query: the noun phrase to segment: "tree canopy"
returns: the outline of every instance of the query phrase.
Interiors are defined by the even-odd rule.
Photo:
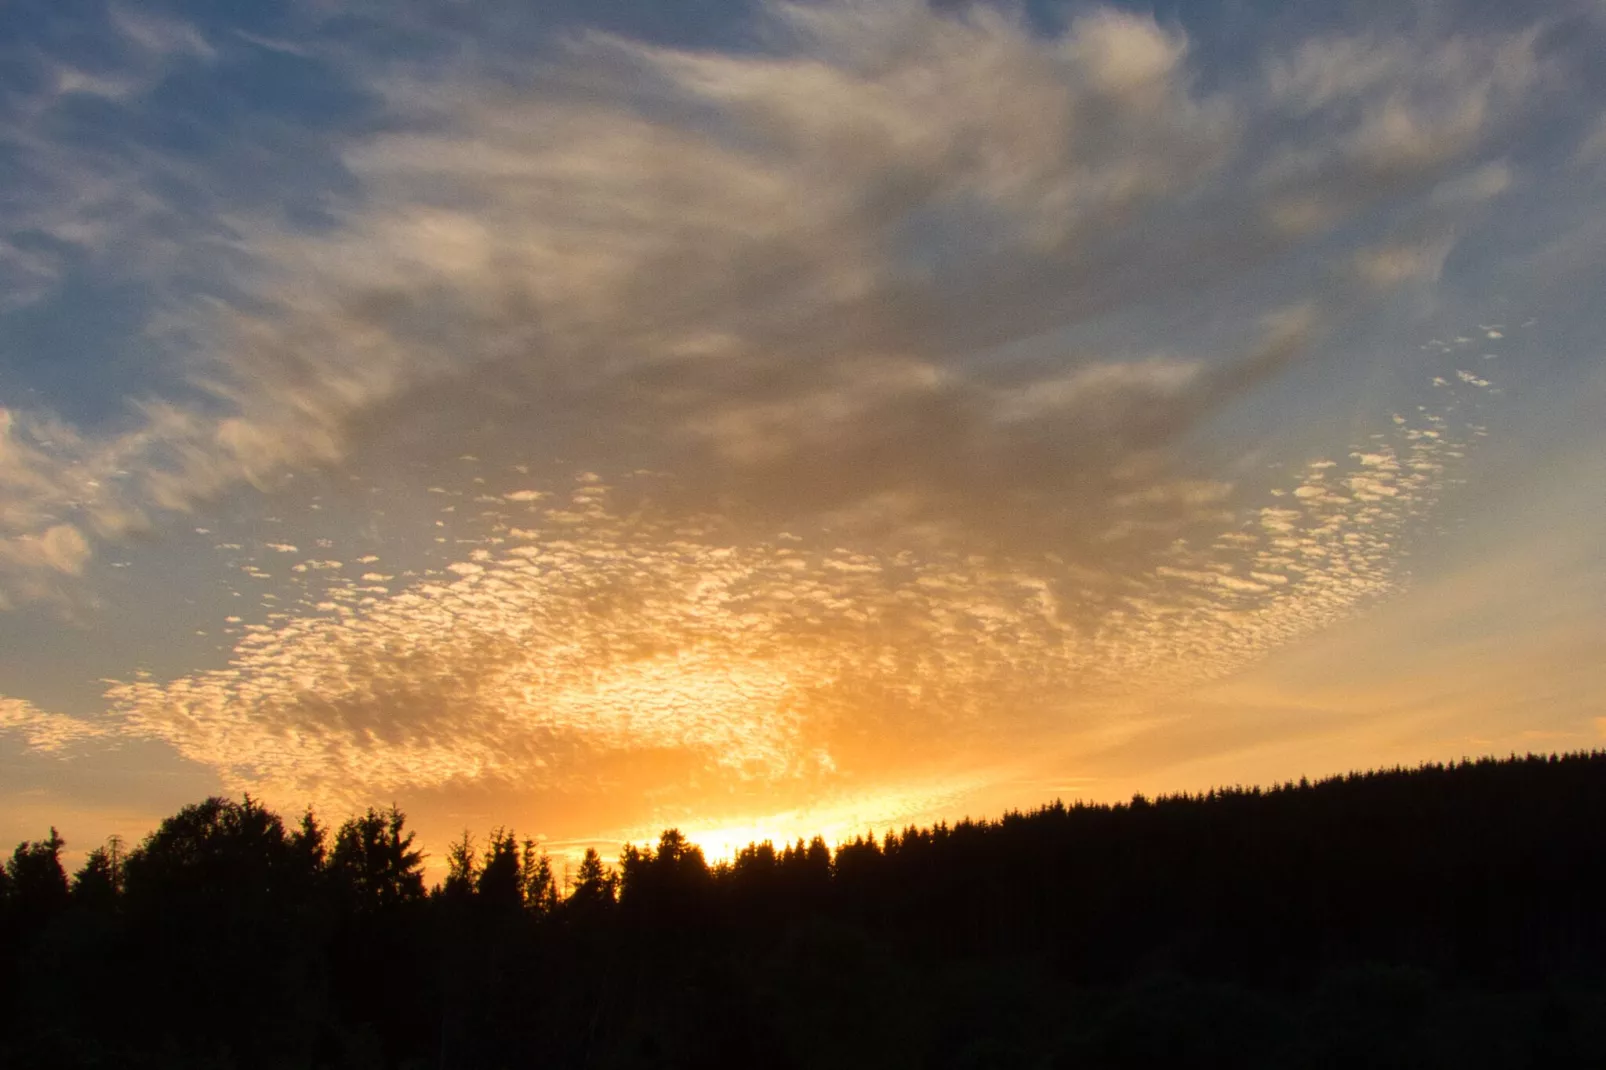
[[[1606,753],[1586,753],[1386,770],[1322,780],[1094,805],[1054,801],[1027,812],[860,835],[832,849],[823,839],[753,843],[713,865],[680,829],[622,851],[616,868],[588,848],[564,888],[539,841],[502,826],[448,846],[444,882],[426,891],[421,850],[396,806],[347,818],[331,838],[310,810],[290,826],[257,800],[213,798],[182,808],[130,851],[115,839],[92,849],[69,881],[59,834],[19,844],[0,870],[0,932],[7,955],[0,1005],[0,1065],[245,1067],[778,1066],[1497,1066],[1606,1065],[1606,828]]]

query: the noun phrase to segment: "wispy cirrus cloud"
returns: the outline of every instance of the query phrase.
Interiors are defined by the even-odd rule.
[[[546,65],[518,70],[489,50],[412,68],[392,63],[368,85],[389,111],[384,131],[337,146],[356,193],[327,202],[332,225],[288,229],[266,217],[229,216],[233,299],[180,306],[199,403],[141,402],[133,429],[113,437],[39,430],[43,417],[22,411],[10,417],[13,537],[38,538],[42,524],[106,535],[291,467],[338,462],[398,406],[448,432],[466,414],[441,411],[471,377],[493,376],[512,403],[586,417],[563,448],[597,465],[631,452],[677,466],[694,509],[715,500],[773,519],[778,509],[931,528],[979,524],[1062,539],[1079,522],[1099,531],[1106,501],[1135,491],[1112,477],[1140,455],[1156,479],[1184,478],[1166,445],[1297,353],[1309,323],[1286,314],[1287,296],[1246,313],[1236,344],[1188,355],[1061,351],[1030,366],[977,364],[975,354],[1123,309],[1162,306],[1193,292],[1221,262],[1243,272],[1287,254],[1310,204],[1338,220],[1378,197],[1403,196],[1454,174],[1520,110],[1539,78],[1533,34],[1407,39],[1377,50],[1358,37],[1313,40],[1265,59],[1265,77],[1201,91],[1185,35],[1143,16],[1095,9],[1048,38],[994,8],[943,14],[914,2],[877,7],[771,5],[762,19],[766,48],[742,55],[674,50],[601,35],[580,36]],[[1357,255],[1357,276],[1374,283],[1432,271],[1448,246],[1440,235]],[[170,25],[129,39],[169,42],[158,54],[205,57],[200,37]],[[1262,334],[1256,320],[1276,312],[1278,326]]]

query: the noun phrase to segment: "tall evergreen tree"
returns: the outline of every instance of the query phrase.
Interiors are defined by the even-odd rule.
[[[558,906],[560,895],[551,860],[545,851],[532,839],[527,839],[522,843],[521,864],[521,878],[526,906],[533,914],[544,915],[552,913]]]
[[[602,909],[614,904],[616,896],[616,876],[607,869],[596,849],[588,847],[577,870],[570,897],[568,902],[578,909],[587,910]]]
[[[448,844],[445,857],[448,869],[442,890],[448,900],[463,900],[472,896],[477,886],[480,862],[470,830],[465,829],[460,838]]]
[[[489,835],[474,884],[480,902],[490,909],[512,912],[524,907],[525,898],[522,862],[515,834],[506,828],[498,828]]]
[[[124,880],[124,854],[120,837],[111,836],[105,844],[92,850],[72,880],[71,895],[74,902],[97,910],[107,911],[114,909],[122,892]]]
[[[39,841],[24,841],[18,844],[6,866],[13,909],[20,920],[26,925],[38,926],[61,911],[69,900],[69,882],[61,861],[61,852],[65,844],[53,826],[47,838]]]
[[[358,910],[372,912],[383,911],[420,898],[424,894],[423,853],[413,847],[415,835],[405,829],[405,815],[393,805],[386,810],[368,809],[363,815],[349,819],[339,828],[326,868],[337,893]],[[312,856],[317,851],[309,844],[317,829],[310,813],[304,818],[300,838],[292,841],[303,855]]]

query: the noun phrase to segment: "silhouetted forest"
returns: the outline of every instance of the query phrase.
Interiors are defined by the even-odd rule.
[[[19,844],[0,874],[0,946],[4,951],[0,1064],[9,1067],[1043,1067],[1606,1067],[1606,752],[1385,770],[1269,789],[1237,788],[1106,806],[1056,803],[998,819],[910,829],[844,843],[756,844],[714,867],[674,829],[650,847],[626,847],[615,868],[590,852],[566,889],[538,845],[503,828],[450,846],[444,883],[426,890],[421,853],[394,807],[326,828],[311,812],[289,821],[254,801],[213,798],[180,810],[137,846],[105,843],[69,879],[58,835]]]

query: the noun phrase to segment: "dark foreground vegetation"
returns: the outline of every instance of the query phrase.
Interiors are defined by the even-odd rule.
[[[1265,790],[1237,789],[1104,806],[1064,805],[843,844],[755,845],[715,868],[672,830],[652,849],[627,848],[616,871],[591,855],[563,895],[539,849],[505,831],[452,846],[446,883],[426,892],[419,854],[397,811],[365,813],[328,835],[311,814],[289,824],[257,803],[214,799],[183,809],[132,851],[110,842],[68,880],[56,836],[18,846],[0,878],[0,1065],[8,1067],[1037,1067],[1606,1067],[1606,752],[1383,771]]]

